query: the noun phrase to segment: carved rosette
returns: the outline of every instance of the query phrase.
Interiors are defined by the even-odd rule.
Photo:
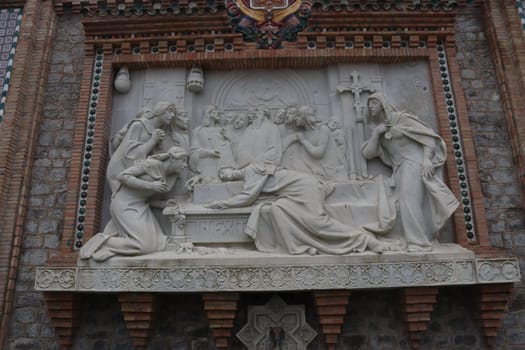
[[[237,32],[242,33],[245,41],[256,42],[261,49],[275,49],[282,48],[282,41],[295,41],[298,33],[306,27],[311,14],[312,1],[308,0],[274,0],[270,1],[246,0],[226,0],[226,7],[228,16],[233,27]]]

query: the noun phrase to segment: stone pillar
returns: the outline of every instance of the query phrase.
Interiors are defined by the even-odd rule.
[[[415,350],[419,349],[421,344],[421,339],[424,333],[427,329],[430,321],[430,315],[437,301],[437,297],[439,290],[437,287],[421,287],[419,288],[408,288],[402,289],[400,293],[402,317],[406,325],[409,340],[411,344],[411,348]]]
[[[205,312],[214,336],[217,349],[220,350],[224,350],[228,349],[232,334],[232,330],[238,307],[238,301],[240,297],[239,293],[203,293],[202,295]]]
[[[334,350],[338,340],[338,336],[341,332],[341,330],[347,310],[347,304],[352,291],[346,290],[331,290],[329,291],[314,291],[313,295],[321,326],[322,331],[325,337],[325,341],[328,350]]]
[[[120,293],[118,298],[121,306],[121,310],[124,316],[124,320],[130,333],[134,345],[136,350],[147,349],[152,334],[157,308],[157,296],[153,293]]]

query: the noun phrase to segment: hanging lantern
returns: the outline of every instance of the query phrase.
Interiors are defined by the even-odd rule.
[[[121,67],[118,72],[114,82],[114,87],[117,92],[124,94],[128,92],[129,91],[131,87],[131,83],[129,73],[129,71],[127,67]]]
[[[194,66],[191,70],[187,80],[187,86],[188,90],[194,93],[199,93],[203,91],[204,87],[204,85],[203,70],[199,67]]]

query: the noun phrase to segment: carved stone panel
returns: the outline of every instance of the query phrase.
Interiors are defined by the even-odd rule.
[[[287,305],[278,295],[274,295],[267,304],[260,306],[248,306],[248,323],[237,333],[237,337],[248,349],[259,350],[268,350],[286,349],[295,350],[306,349],[309,343],[315,338],[317,334],[314,329],[307,324],[305,318],[305,309],[304,305]]]

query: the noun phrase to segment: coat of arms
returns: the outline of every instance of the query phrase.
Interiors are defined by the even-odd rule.
[[[242,33],[245,40],[257,42],[259,48],[268,49],[275,49],[280,48],[283,41],[295,41],[297,32],[302,30],[307,26],[307,21],[311,14],[312,1],[308,0],[226,0],[226,6],[230,20],[236,31]]]

